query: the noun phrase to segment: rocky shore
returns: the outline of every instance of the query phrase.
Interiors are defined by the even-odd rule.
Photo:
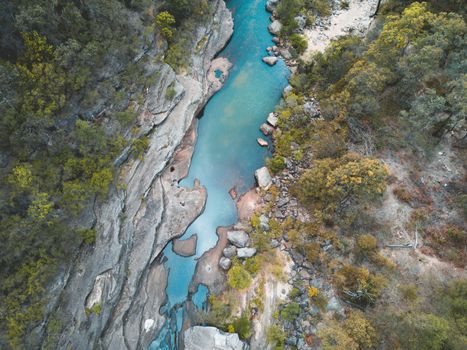
[[[223,1],[219,0],[211,3],[213,12],[208,21],[198,27],[193,34],[193,48],[192,65],[187,75],[178,75],[165,63],[155,63],[147,69],[160,71],[158,80],[148,90],[142,105],[137,106],[139,116],[138,125],[141,131],[146,134],[149,142],[148,150],[142,159],[126,159],[122,154],[121,161],[120,187],[112,190],[109,199],[104,203],[94,208],[83,221],[92,223],[97,232],[96,244],[81,253],[75,260],[70,270],[63,273],[51,290],[53,303],[48,306],[48,314],[59,314],[64,327],[54,348],[88,349],[92,348],[115,349],[146,349],[163,323],[165,318],[158,313],[164,303],[167,275],[159,254],[170,240],[183,234],[186,228],[201,212],[204,206],[206,193],[199,183],[195,183],[192,189],[179,187],[178,182],[187,174],[194,143],[195,117],[209,98],[219,87],[207,78],[213,57],[222,49],[232,34],[233,27],[232,18]],[[170,100],[166,92],[170,85],[175,91],[175,96]],[[157,46],[148,54],[154,56],[161,53],[161,48]],[[202,47],[195,48],[198,43],[203,43]]]
[[[310,217],[289,192],[290,185],[296,182],[310,161],[306,156],[299,162],[291,158],[285,159],[285,169],[273,177],[265,166],[254,172],[258,187],[249,191],[236,200],[239,222],[231,227],[218,229],[219,240],[217,245],[200,258],[192,285],[194,291],[199,284],[205,284],[214,295],[221,293],[226,283],[226,272],[230,269],[232,257],[243,259],[245,250],[246,256],[253,256],[256,252],[255,247],[249,247],[249,234],[253,231],[249,220],[255,212],[259,217],[261,229],[268,232],[270,220],[284,221],[289,218],[303,222],[308,222]],[[285,267],[287,277],[284,283],[271,274],[263,281],[266,291],[264,299],[264,310],[254,317],[254,331],[250,341],[252,349],[267,348],[266,330],[271,323],[274,310],[280,311],[290,303],[299,304],[300,314],[293,322],[285,321],[284,328],[288,335],[285,341],[286,346],[303,350],[316,348],[312,340],[316,335],[317,327],[308,320],[318,316],[328,318],[334,315],[344,316],[344,308],[325,272],[314,266],[291,245],[288,235],[284,235],[271,241],[270,245],[289,262]],[[309,46],[303,58],[309,57],[311,53],[323,50],[333,38],[356,30],[363,36],[370,23],[370,15],[373,14],[376,1],[361,2],[351,1],[348,10],[335,10],[327,20],[318,19],[313,28],[305,28],[304,22],[300,30],[307,38]],[[297,60],[291,56],[289,44],[278,37],[273,36],[274,45],[265,49],[268,54],[262,61],[271,66],[277,62],[278,57],[282,57],[292,72],[296,70]],[[278,115],[270,112],[260,129],[265,136],[271,136],[278,128]],[[269,31],[274,35],[280,34],[281,24],[273,15],[279,0],[268,0],[266,7],[272,13]],[[315,99],[311,98],[304,102],[304,110],[310,119],[321,119],[319,104]],[[310,286],[318,289],[327,302],[323,309],[319,309],[310,299],[308,293]],[[239,296],[245,306],[256,297],[255,285],[262,282],[255,280],[244,296]],[[324,241],[319,248],[332,256],[334,248],[331,241]],[[322,37],[324,34],[327,39],[320,45],[314,45],[313,36]],[[347,15],[350,16],[340,25],[335,24]],[[284,98],[291,90],[290,86],[283,91]],[[273,195],[267,190],[273,186],[277,194]],[[297,291],[292,295],[287,296],[292,289]],[[258,143],[263,146],[259,138]]]

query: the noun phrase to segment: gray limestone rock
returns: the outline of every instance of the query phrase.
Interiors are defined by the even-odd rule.
[[[280,21],[278,20],[274,20],[268,27],[268,29],[270,33],[275,35],[280,33],[281,29],[282,29],[282,25]]]
[[[235,247],[236,246],[230,245],[223,249],[223,255],[228,258],[230,258],[236,255],[237,248]]]
[[[271,186],[272,182],[272,180],[271,176],[267,167],[263,167],[255,171],[255,177],[259,187],[264,188],[262,189],[267,189]]]
[[[231,266],[232,262],[231,259],[225,257],[221,257],[219,261],[219,266],[224,270],[228,270]]]
[[[260,131],[266,136],[268,136],[272,134],[274,130],[273,127],[265,123],[263,123],[260,127]]]
[[[256,248],[239,248],[237,251],[237,256],[240,258],[249,258],[255,255],[256,253]]]
[[[275,114],[271,112],[271,114],[270,112],[267,118],[267,121],[272,127],[276,127],[277,126],[278,118]]]
[[[249,239],[249,237],[247,233],[243,231],[228,231],[227,234],[227,238],[229,242],[236,246],[236,247],[241,248],[245,247],[248,243]]]
[[[278,58],[274,56],[267,56],[262,58],[262,61],[270,66],[272,66],[276,64],[278,60]]]

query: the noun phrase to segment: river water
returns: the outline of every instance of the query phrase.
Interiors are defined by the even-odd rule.
[[[176,255],[172,250],[172,242],[167,246],[163,253],[167,259],[165,264],[169,271],[168,284],[166,289],[168,301],[162,311],[169,315],[168,323],[157,336],[150,349],[178,349],[176,337],[181,328],[183,319],[183,304],[188,295],[188,290],[196,265],[196,259],[216,244],[217,240],[216,227],[227,226],[236,222],[237,216],[235,204],[228,192],[235,185],[239,195],[254,186],[254,171],[263,165],[268,151],[258,145],[256,139],[262,136],[258,128],[265,120],[269,112],[273,111],[287,82],[289,72],[284,62],[280,60],[271,68],[260,60],[267,54],[266,47],[273,45],[272,37],[267,30],[270,15],[265,9],[266,0],[227,0],[227,5],[234,17],[234,31],[231,41],[219,55],[228,58],[233,64],[230,74],[223,88],[208,102],[198,124],[198,137],[188,177],[181,182],[181,186],[192,186],[194,179],[199,179],[202,185],[206,187],[208,195],[205,211],[190,226],[182,238],[187,238],[196,232],[198,236],[196,255],[188,258]],[[192,299],[199,308],[206,300],[206,288],[200,288]]]

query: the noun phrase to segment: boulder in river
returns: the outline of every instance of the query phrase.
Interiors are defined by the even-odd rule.
[[[272,182],[272,180],[271,176],[267,167],[263,167],[255,171],[255,177],[257,181],[259,187],[264,188],[262,189],[267,189],[271,186]]]
[[[266,136],[268,136],[272,134],[274,130],[271,126],[265,123],[263,123],[260,127],[260,131]]]
[[[173,240],[173,244],[172,248],[174,252],[178,255],[185,257],[187,257],[192,256],[196,254],[197,236],[197,234],[193,234],[190,238],[184,240],[178,239]]]
[[[223,255],[228,258],[230,258],[236,255],[237,248],[235,247],[236,246],[230,245],[223,249]]]
[[[257,140],[258,144],[262,147],[266,147],[268,146],[268,142],[265,140],[261,138],[257,138]]]
[[[221,257],[219,261],[219,265],[223,270],[228,271],[226,270],[230,269],[232,263],[231,259],[225,257]]]
[[[236,247],[241,248],[245,247],[248,243],[249,239],[249,237],[247,233],[243,231],[228,231],[227,234],[227,238],[229,242],[236,246]]]
[[[234,201],[236,199],[238,194],[235,186],[233,187],[229,190],[229,194]]]
[[[271,114],[270,112],[267,118],[267,122],[272,126],[275,127],[277,126],[278,118],[275,114],[271,112]]]
[[[275,36],[271,39],[275,44],[276,44],[280,43],[280,41],[279,37]]]
[[[257,250],[255,249],[257,248],[239,248],[237,251],[237,256],[240,258],[249,258],[255,255]]]
[[[277,63],[278,59],[277,57],[273,56],[265,56],[267,57],[263,57],[262,61],[271,66],[275,65]]]
[[[268,29],[270,33],[275,35],[280,33],[281,29],[282,29],[282,25],[280,21],[276,20],[274,20],[268,27]]]
[[[210,349],[215,350],[248,350],[249,346],[245,343],[241,341],[236,333],[228,333],[220,331],[218,328],[205,326],[194,326],[186,330],[183,337],[185,350],[206,350]]]

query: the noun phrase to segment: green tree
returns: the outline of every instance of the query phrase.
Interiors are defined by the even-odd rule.
[[[162,35],[167,39],[169,40],[173,37],[174,29],[173,25],[174,26],[176,22],[174,16],[167,11],[164,11],[159,13],[156,17],[155,21],[157,26],[160,30]]]

